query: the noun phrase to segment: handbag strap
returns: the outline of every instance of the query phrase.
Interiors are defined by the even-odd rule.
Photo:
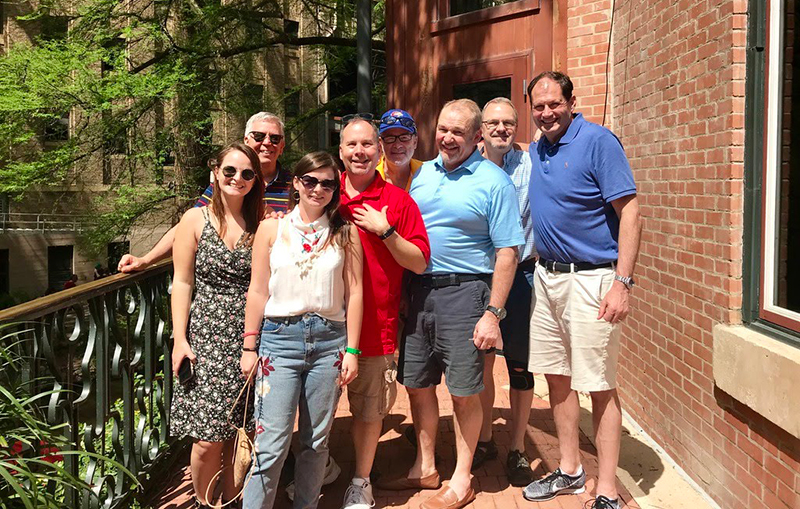
[[[245,383],[239,393],[228,413],[227,422],[238,432],[234,441],[234,448],[238,447],[239,439],[238,429],[245,430],[246,426],[247,411],[249,404],[250,392],[249,388],[254,375],[257,369],[261,364],[261,358],[253,365]],[[252,478],[253,472],[251,468],[239,492],[230,500],[219,505],[210,505],[210,490],[217,480],[226,469],[233,468],[233,464],[222,467],[210,480],[206,489],[205,499],[208,506],[216,509],[223,508],[237,501],[242,495],[246,487]],[[243,410],[243,419],[241,429],[231,422],[231,417],[241,398],[246,390],[245,402],[245,406]],[[252,441],[245,431],[244,434],[250,446],[251,451],[255,448]],[[232,462],[236,459],[235,449]]]

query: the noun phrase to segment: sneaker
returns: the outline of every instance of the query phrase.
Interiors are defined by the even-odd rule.
[[[332,456],[329,455],[324,474],[323,482],[323,486],[328,485],[336,481],[341,472],[341,469]],[[294,479],[286,485],[285,489],[289,500],[294,501],[295,487]]]
[[[559,495],[566,494],[579,494],[585,491],[584,487],[586,478],[585,471],[581,471],[580,475],[574,476],[569,476],[565,474],[558,468],[556,470],[545,477],[529,484],[523,491],[523,496],[526,500],[538,502],[549,500]]]
[[[530,462],[523,452],[516,450],[511,450],[508,454],[506,464],[506,471],[509,482],[512,486],[519,487],[525,487],[533,481],[533,473],[530,467]]]
[[[598,495],[591,505],[589,509],[620,509],[620,503],[619,498],[615,499],[610,499],[602,495]]]
[[[375,503],[372,493],[372,486],[368,481],[361,479],[357,480],[353,479],[349,485],[345,493],[342,509],[367,509],[373,507]]]
[[[481,467],[486,462],[497,458],[498,454],[498,450],[493,440],[485,442],[478,442],[475,451],[471,468],[473,471]]]

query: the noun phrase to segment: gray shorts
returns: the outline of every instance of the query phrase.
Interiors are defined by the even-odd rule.
[[[484,351],[478,349],[473,342],[474,327],[485,311],[490,295],[488,280],[467,281],[460,284],[441,288],[426,287],[415,277],[410,284],[410,300],[409,313],[400,350],[397,381],[409,388],[426,388],[439,385],[443,373],[450,395],[463,397],[479,394],[483,389]]]

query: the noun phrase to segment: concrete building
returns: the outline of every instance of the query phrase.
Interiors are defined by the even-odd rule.
[[[800,508],[800,399],[793,392],[800,383],[800,283],[795,261],[800,259],[800,162],[794,105],[800,100],[800,81],[793,57],[800,41],[796,27],[797,0],[728,0],[621,2],[610,0],[529,0],[505,1],[425,0],[419,2],[387,1],[388,106],[405,108],[419,118],[422,155],[432,156],[435,115],[444,100],[465,95],[480,100],[487,94],[508,95],[524,113],[523,136],[531,136],[530,112],[522,94],[526,81],[542,70],[565,70],[574,79],[578,112],[613,129],[625,147],[637,181],[644,220],[644,230],[630,315],[624,324],[620,390],[624,409],[721,508]]]

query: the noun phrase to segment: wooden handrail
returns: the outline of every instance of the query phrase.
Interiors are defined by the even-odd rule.
[[[56,292],[0,311],[0,323],[15,322],[31,320],[59,309],[83,302],[89,299],[129,285],[136,282],[168,270],[172,264],[172,259],[168,258],[154,265],[143,271],[125,274],[121,273],[68,289]]]

